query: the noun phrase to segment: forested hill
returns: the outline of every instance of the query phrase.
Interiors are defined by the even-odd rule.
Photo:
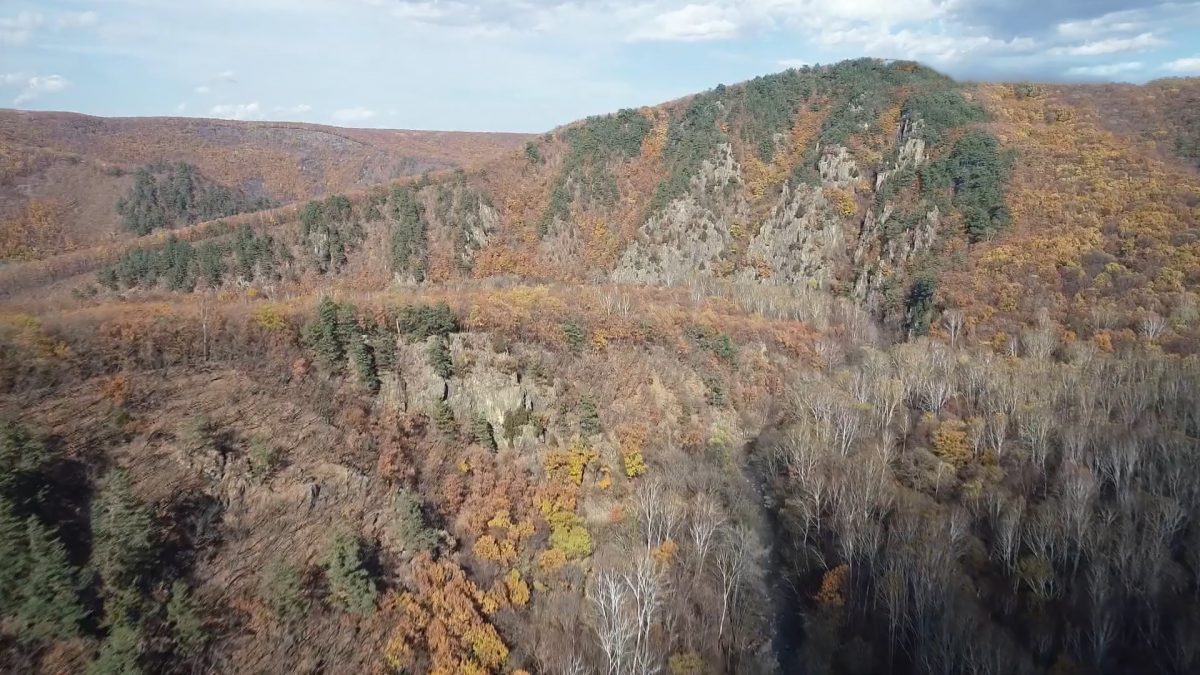
[[[515,144],[476,166],[411,176],[281,206],[253,203],[254,191],[200,162],[142,166],[119,203],[128,238],[0,268],[0,669],[26,672],[637,673],[1031,674],[1200,671],[1200,245],[1200,176],[1196,164],[1195,80],[1167,80],[1140,87],[956,82],[916,63],[863,59],[785,71],[663,104],[579,121]]]
[[[121,217],[113,208],[118,198],[132,187],[138,169],[159,164],[188,164],[216,184],[279,204],[370,186],[405,176],[474,165],[507,150],[519,147],[529,136],[518,134],[339,128],[314,124],[181,118],[102,118],[71,113],[0,110],[0,259],[40,258],[124,236]]]

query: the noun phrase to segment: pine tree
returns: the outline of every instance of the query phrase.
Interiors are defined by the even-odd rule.
[[[9,616],[15,613],[20,601],[28,563],[28,551],[26,526],[17,516],[8,500],[0,495],[0,617]]]
[[[302,586],[299,571],[293,566],[281,560],[275,562],[268,567],[263,577],[261,594],[266,605],[280,622],[289,623],[299,619],[306,611],[307,605]]]
[[[448,379],[454,375],[453,362],[449,348],[448,340],[445,337],[439,336],[430,344],[428,355],[429,363],[440,377]]]
[[[495,452],[498,448],[494,435],[493,428],[486,418],[481,415],[475,417],[472,421],[470,431],[472,439],[477,443]]]
[[[139,585],[141,574],[154,556],[153,520],[149,511],[132,493],[127,473],[118,469],[111,472],[92,508],[93,563],[110,592],[120,589],[132,589]]]
[[[308,327],[308,338],[310,345],[325,364],[335,370],[340,368],[345,356],[345,344],[343,338],[343,331],[339,318],[339,305],[328,297],[323,297],[318,304],[316,320]]]
[[[367,615],[374,611],[377,592],[374,582],[363,566],[361,545],[357,537],[347,534],[339,534],[332,542],[325,565],[331,592],[338,604],[348,611],[360,615]]]
[[[197,605],[186,583],[177,580],[172,586],[170,599],[167,605],[167,615],[173,631],[176,653],[185,656],[195,655],[203,648],[205,637],[204,629]]]
[[[138,625],[123,621],[112,627],[108,637],[102,645],[96,661],[92,663],[88,671],[90,675],[137,675],[144,672],[139,663],[142,647],[141,629]]]
[[[373,394],[378,393],[380,384],[373,347],[364,340],[362,336],[355,335],[350,344],[350,356],[360,382]]]
[[[80,601],[75,569],[69,564],[66,551],[51,529],[44,526],[33,516],[26,521],[28,555],[26,571],[20,590],[22,598],[18,611],[22,626],[21,637],[26,640],[63,639],[77,635],[86,612]]]

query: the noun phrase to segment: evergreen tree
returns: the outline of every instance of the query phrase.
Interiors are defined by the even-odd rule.
[[[93,539],[92,562],[110,592],[126,589],[132,590],[138,587],[141,575],[154,556],[153,520],[149,511],[132,493],[128,477],[123,470],[118,469],[111,472],[92,507],[92,529]]]
[[[92,663],[89,669],[89,675],[138,675],[143,672],[139,662],[142,650],[142,637],[139,625],[123,621],[112,627],[108,637],[102,645],[96,661]]]
[[[28,565],[28,551],[26,526],[16,514],[10,502],[0,495],[0,617],[11,616],[15,613],[21,599]]]
[[[336,602],[344,609],[354,614],[365,615],[372,613],[375,609],[377,590],[373,581],[363,565],[361,545],[357,537],[347,534],[340,534],[333,539],[325,564],[330,590]]]
[[[339,305],[328,297],[323,297],[318,304],[317,315],[314,323],[309,326],[309,337],[310,345],[325,364],[329,367],[336,370],[340,367],[345,357],[345,344],[343,338],[343,330],[339,320]]]
[[[170,599],[167,605],[167,617],[174,633],[175,652],[184,656],[193,656],[203,648],[205,637],[203,623],[199,615],[199,609],[186,583],[177,580],[172,586]]]
[[[380,384],[373,347],[360,336],[356,334],[350,343],[350,356],[360,382],[373,394],[378,393]]]
[[[486,418],[480,415],[475,417],[472,421],[470,432],[473,440],[495,452],[498,448],[494,435],[493,428]]]
[[[27,559],[20,590],[22,598],[18,611],[22,627],[21,635],[24,640],[64,639],[77,635],[86,612],[80,600],[75,570],[68,560],[66,550],[50,528],[44,526],[33,516],[26,521]]]
[[[263,579],[261,593],[265,604],[278,620],[284,623],[290,623],[299,619],[307,609],[307,602],[304,595],[299,571],[295,567],[281,560],[273,563],[266,569]]]
[[[449,348],[448,340],[445,337],[439,336],[429,345],[428,356],[429,363],[437,374],[442,378],[449,379],[454,373],[453,362]]]

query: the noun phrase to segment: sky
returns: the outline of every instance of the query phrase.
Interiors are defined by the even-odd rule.
[[[960,79],[1107,82],[1141,82],[1170,76],[1200,76],[1200,2],[1159,3],[1153,0],[154,0],[0,0],[0,107],[72,111],[109,116],[185,116],[302,121],[355,127],[540,132],[582,117],[650,104],[799,65],[825,63],[861,56],[914,59]]]

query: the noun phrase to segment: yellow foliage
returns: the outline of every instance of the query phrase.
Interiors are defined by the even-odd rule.
[[[251,315],[251,322],[256,326],[264,330],[272,332],[282,331],[288,329],[288,322],[283,313],[277,305],[265,305],[255,308]]]
[[[935,455],[959,469],[970,460],[971,452],[964,423],[958,419],[942,423],[934,433],[932,441]]]
[[[516,606],[524,606],[529,602],[530,596],[530,590],[528,584],[523,580],[519,571],[514,568],[505,577],[504,582],[507,589],[509,601]]]

